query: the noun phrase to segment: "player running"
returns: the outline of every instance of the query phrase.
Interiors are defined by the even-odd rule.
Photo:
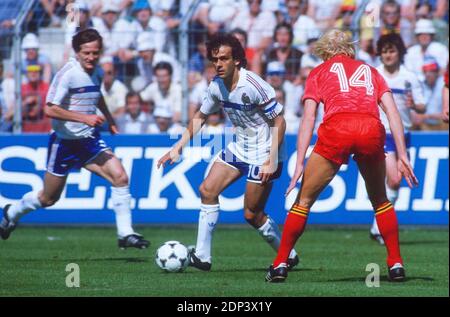
[[[407,151],[410,149],[410,129],[412,126],[412,112],[423,113],[426,111],[425,100],[422,87],[416,75],[407,69],[403,64],[404,57],[406,53],[406,48],[402,39],[398,34],[393,33],[381,36],[377,42],[377,53],[381,58],[382,63],[376,70],[382,75],[392,92],[394,100],[399,112],[405,131],[404,135]],[[381,112],[381,120],[386,130],[385,153],[386,151],[386,183],[387,197],[394,207],[397,200],[402,177],[401,173],[398,170],[398,154],[396,150],[394,139],[389,126],[389,122],[384,112]],[[370,237],[382,245],[385,244],[379,230],[375,218],[373,224],[370,230]]]
[[[402,281],[406,278],[400,251],[397,217],[393,206],[386,197],[385,180],[386,169],[384,152],[385,130],[380,120],[378,104],[380,104],[388,119],[397,150],[399,172],[404,176],[410,187],[418,184],[407,156],[401,118],[389,89],[381,75],[373,68],[354,59],[355,51],[350,38],[340,30],[330,30],[317,42],[315,52],[317,56],[323,59],[324,63],[314,69],[308,77],[303,98],[304,108],[304,116],[298,133],[296,170],[287,190],[286,195],[294,188],[303,174],[303,179],[296,199],[287,216],[278,253],[266,276],[267,282],[284,282],[287,276],[287,260],[289,253],[304,230],[310,209],[322,191],[334,177],[342,164],[348,164],[348,157],[352,154],[365,181],[369,198],[373,206],[380,233],[386,243],[389,280]],[[318,131],[318,140],[304,169],[304,161],[313,131],[317,106],[322,101],[324,105],[324,120]]]
[[[101,138],[97,128],[107,119],[110,131],[113,135],[118,132],[116,125],[106,106],[100,91],[101,77],[97,67],[103,44],[102,38],[96,30],[88,29],[78,33],[73,37],[72,44],[77,59],[72,59],[56,74],[49,90],[45,112],[52,120],[53,132],[50,137],[48,148],[47,169],[44,180],[44,188],[38,192],[29,192],[16,204],[12,205],[8,204],[3,209],[3,215],[0,225],[0,235],[3,240],[8,239],[21,217],[26,214],[37,209],[52,206],[58,201],[66,183],[69,170],[83,167],[107,180],[112,184],[111,191],[111,196],[116,217],[118,237],[118,244],[120,248],[134,247],[139,248],[147,248],[150,243],[133,230],[131,221],[129,182],[128,177],[121,163],[114,155]],[[106,118],[96,115],[97,105]]]
[[[177,160],[183,148],[201,128],[209,115],[220,111],[222,106],[236,129],[236,142],[232,142],[218,156],[206,178],[200,186],[201,203],[196,248],[190,252],[190,265],[208,272],[211,268],[211,248],[213,231],[218,221],[219,211],[219,196],[223,190],[243,175],[247,176],[247,182],[244,201],[244,216],[248,223],[253,226],[274,250],[278,250],[281,236],[277,225],[265,212],[265,206],[272,188],[272,181],[280,177],[282,164],[278,149],[282,146],[285,130],[285,121],[283,115],[283,105],[276,102],[274,89],[257,75],[245,69],[246,63],[245,52],[239,41],[232,34],[214,36],[207,44],[208,59],[215,65],[217,75],[210,84],[200,110],[194,115],[180,141],[176,143],[172,149],[159,160],[158,167],[169,161],[171,165]],[[299,260],[295,250],[289,252],[287,262],[290,268],[297,265]]]

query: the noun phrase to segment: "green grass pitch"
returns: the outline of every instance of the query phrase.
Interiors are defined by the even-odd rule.
[[[265,271],[275,254],[250,226],[233,226],[219,225],[215,233],[213,248],[213,264],[211,272],[202,272],[190,267],[184,273],[164,273],[155,264],[154,257],[157,247],[167,240],[178,240],[187,245],[196,243],[196,226],[161,227],[157,226],[148,226],[137,228],[153,243],[148,250],[118,250],[114,227],[19,227],[7,241],[0,241],[0,270],[2,274],[0,296],[138,296],[223,297],[326,296],[449,296],[449,237],[447,228],[428,228],[402,227],[401,233],[402,251],[408,280],[404,283],[389,283],[386,277],[385,248],[368,239],[368,228],[347,227],[331,228],[309,226],[296,247],[301,255],[301,265],[290,273],[285,284],[269,284],[264,282]],[[80,269],[80,288],[70,288],[66,287],[66,266],[70,263],[77,263]],[[365,267],[370,263],[380,264],[381,275],[379,287],[367,288],[365,281],[368,274]]]

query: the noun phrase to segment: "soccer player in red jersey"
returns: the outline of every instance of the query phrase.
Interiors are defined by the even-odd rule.
[[[399,244],[398,224],[394,208],[386,196],[385,179],[386,173],[384,148],[385,130],[380,120],[378,104],[386,113],[398,152],[398,168],[410,187],[418,184],[407,155],[401,119],[390,90],[382,77],[374,68],[354,59],[355,51],[351,39],[340,30],[329,30],[316,44],[315,54],[325,62],[312,70],[307,80],[303,98],[304,108],[304,116],[298,133],[296,170],[287,191],[286,196],[294,188],[303,174],[303,178],[298,195],[287,216],[278,253],[266,276],[267,282],[283,282],[287,276],[286,264],[289,253],[304,230],[310,209],[322,191],[334,177],[342,164],[348,164],[348,157],[352,154],[365,181],[369,198],[374,208],[376,219],[387,249],[387,261],[389,277],[391,281],[404,281],[405,275]],[[305,167],[304,162],[313,132],[316,110],[321,101],[324,105],[324,119],[318,131],[318,139]]]
[[[442,109],[442,120],[447,123],[449,123],[449,65],[447,65],[447,69],[444,76],[445,85],[444,85],[442,93],[442,104],[443,102]]]

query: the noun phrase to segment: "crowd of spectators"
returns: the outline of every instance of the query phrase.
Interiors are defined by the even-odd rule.
[[[379,35],[390,33],[400,34],[408,48],[403,64],[421,79],[427,104],[427,113],[415,116],[414,129],[425,130],[449,129],[436,116],[441,110],[443,75],[448,66],[448,0],[371,0],[365,9],[361,7],[364,0],[202,0],[190,22],[188,75],[189,96],[183,96],[180,82],[181,66],[178,60],[178,30],[180,22],[193,0],[37,0],[35,7],[25,23],[22,41],[22,128],[24,132],[47,132],[52,128],[43,114],[45,96],[54,73],[74,54],[70,44],[72,36],[81,29],[96,28],[104,38],[104,51],[100,63],[103,73],[102,91],[106,102],[122,133],[174,133],[182,130],[182,97],[189,98],[189,118],[200,108],[205,90],[215,74],[214,68],[207,60],[205,43],[209,36],[218,32],[232,32],[245,47],[249,69],[265,79],[274,87],[278,100],[284,104],[288,133],[296,133],[302,114],[301,100],[304,83],[310,71],[322,61],[311,53],[316,41],[324,31],[330,28],[340,28],[350,33],[357,42],[357,58],[375,67],[380,64],[375,48]],[[0,132],[11,131],[15,106],[13,69],[6,69],[3,64],[12,58],[5,48],[11,48],[8,39],[15,22],[15,16],[8,17],[4,12],[0,16],[0,72]],[[41,50],[40,35],[47,28],[57,29],[66,34],[61,64],[56,64]],[[209,118],[205,128],[210,133],[219,133],[230,123],[222,112]],[[68,23],[67,14],[75,14],[79,24]],[[354,21],[360,8],[365,12],[359,21]]]

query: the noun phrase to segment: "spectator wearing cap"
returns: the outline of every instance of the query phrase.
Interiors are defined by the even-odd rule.
[[[286,71],[285,66],[282,62],[276,61],[272,61],[267,64],[266,71],[266,75],[265,80],[276,90],[282,90],[284,95],[284,114],[286,122],[287,127],[286,128],[287,133],[295,133],[298,131],[300,98],[301,90],[290,81],[286,79]]]
[[[103,71],[103,79],[101,87],[101,92],[103,96],[108,109],[114,118],[118,117],[125,112],[125,99],[128,89],[120,80],[116,78],[115,68],[112,57],[107,56],[100,59],[100,64]]]
[[[46,96],[50,85],[41,79],[41,65],[27,65],[27,75],[28,83],[22,85],[22,132],[49,132],[51,129],[51,123],[48,117],[44,116],[44,111]]]
[[[427,19],[422,19],[416,22],[415,33],[418,44],[415,45],[409,48],[405,57],[405,66],[416,74],[420,80],[424,81],[423,66],[426,58],[431,57],[435,59],[439,65],[442,75],[449,60],[449,52],[446,46],[438,42],[434,41],[434,35],[436,31],[431,20]]]
[[[181,134],[183,129],[179,124],[173,121],[173,117],[174,115],[169,108],[165,107],[159,107],[157,106],[154,111],[153,115],[154,117],[155,123],[150,124],[147,132],[150,134],[168,133],[169,134]]]
[[[182,100],[182,89],[180,84],[172,81],[173,68],[169,62],[159,62],[153,67],[154,75],[156,80],[144,89],[141,93],[141,98],[146,102],[153,103],[155,111],[160,107],[165,108],[173,114],[173,122],[181,122]]]
[[[45,55],[39,52],[39,48],[40,46],[38,38],[35,34],[31,33],[27,33],[22,41],[22,49],[24,52],[24,56],[22,60],[22,73],[25,74],[27,73],[27,66],[32,65],[40,65],[42,72],[42,80],[48,83],[50,83],[52,75],[52,69],[49,58]]]
[[[126,104],[125,106],[126,112],[118,117],[116,121],[119,129],[120,133],[129,134],[146,134],[150,124],[154,122],[153,117],[149,114],[142,110],[142,101],[138,93],[133,92],[129,92],[126,96]]]
[[[443,77],[440,73],[439,65],[434,58],[426,58],[422,67],[425,79],[423,83],[425,103],[426,103],[426,112],[423,114],[416,114],[415,123],[418,127],[419,130],[447,130],[449,125],[441,121],[442,105],[442,93],[444,86],[444,81]]]
[[[356,9],[356,4],[354,0],[344,0],[341,5],[339,14],[338,18],[333,26],[345,32],[349,35],[350,38],[353,38],[353,30],[351,29],[352,25],[352,23],[353,15]]]
[[[154,35],[152,32],[144,32],[138,35],[137,42],[137,50],[139,55],[136,60],[138,72],[138,75],[146,80],[146,86],[153,82],[153,69],[156,64],[163,61],[169,63],[172,67],[173,74],[172,79],[177,82],[180,80],[181,67],[178,61],[177,61],[170,55],[166,53],[156,50]]]
[[[122,35],[119,45],[120,46],[119,53],[119,57],[122,62],[129,62],[135,59],[139,54],[137,50],[137,42],[139,34],[143,32],[151,32],[154,42],[155,48],[158,52],[163,50],[166,42],[167,32],[165,22],[159,17],[152,14],[151,8],[147,0],[135,0],[131,10],[133,18],[128,25],[124,25],[119,30]]]
[[[282,23],[277,25],[275,29],[273,38],[274,42],[273,47],[268,53],[266,59],[268,63],[274,61],[278,61],[284,65],[285,73],[285,79],[294,82],[299,73],[301,65],[301,60],[303,53],[299,50],[292,46],[293,41],[294,37],[293,31],[291,25],[287,23]]]

